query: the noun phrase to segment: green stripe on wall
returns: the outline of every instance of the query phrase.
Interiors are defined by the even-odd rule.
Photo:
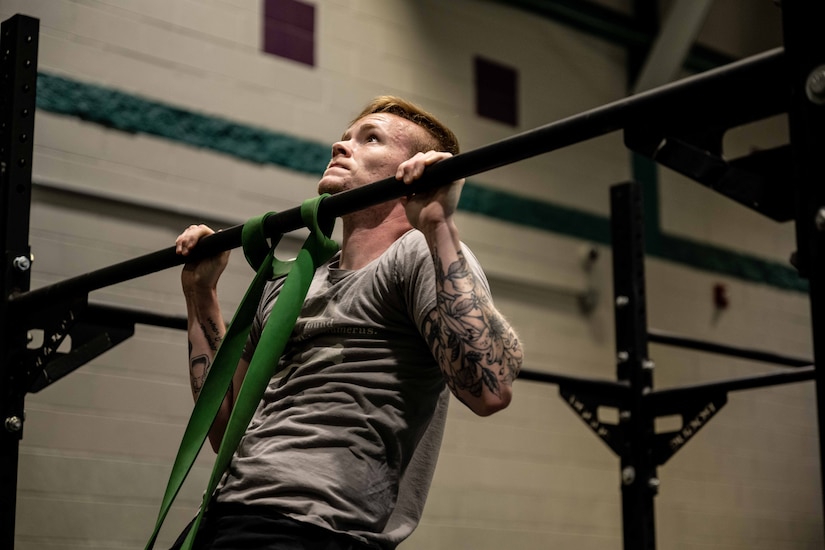
[[[610,224],[607,218],[577,210],[484,187],[474,182],[468,182],[463,189],[459,205],[461,210],[521,225],[548,231],[593,242],[610,245]]]
[[[148,134],[226,154],[252,162],[277,165],[308,174],[322,174],[329,160],[330,147],[319,143],[260,128],[248,126],[216,117],[201,114],[110,89],[40,72],[37,83],[37,107],[47,111],[73,116],[126,132]]]
[[[273,131],[241,124],[214,116],[205,115],[107,88],[41,72],[38,76],[37,107],[43,110],[75,117],[126,132],[147,134],[211,150],[256,163],[271,164],[308,174],[320,175],[326,167],[330,152],[330,146]],[[602,244],[610,244],[609,219],[583,211],[492,189],[475,182],[468,182],[463,191],[459,208],[465,211],[525,226]],[[807,282],[800,279],[791,267],[721,248],[659,233],[657,228],[648,227],[651,244],[658,241],[662,245],[650,247],[649,255],[703,270],[752,282],[763,283],[783,289],[807,292]],[[651,214],[648,202],[646,214]]]
[[[764,283],[781,289],[808,292],[808,284],[806,280],[801,279],[794,268],[779,263],[771,262],[745,254],[687,239],[661,234],[661,249],[650,254],[673,262],[690,266],[702,270],[721,274],[743,280]]]

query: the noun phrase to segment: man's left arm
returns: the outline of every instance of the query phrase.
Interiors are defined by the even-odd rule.
[[[512,398],[512,385],[522,365],[523,352],[517,336],[511,326],[494,306],[487,288],[476,276],[462,250],[458,231],[453,218],[463,180],[422,195],[415,195],[406,200],[406,211],[410,223],[422,232],[426,239],[432,256],[436,285],[436,306],[427,316],[424,326],[424,334],[453,394],[477,414],[486,416],[506,407]],[[419,178],[425,166],[451,156],[447,153],[429,152],[417,155],[400,166],[397,176],[407,184]]]

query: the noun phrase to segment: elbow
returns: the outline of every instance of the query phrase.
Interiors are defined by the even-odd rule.
[[[476,415],[483,417],[489,416],[506,408],[510,405],[513,393],[513,382],[521,368],[521,358],[519,357],[516,365],[511,365],[512,378],[501,380],[497,388],[489,388],[485,391],[473,401],[470,407]]]
[[[222,441],[224,434],[223,430],[216,430],[213,426],[213,429],[209,432],[208,437],[209,442],[212,449],[215,454],[219,452]]]
[[[512,399],[512,387],[508,385],[502,387],[499,394],[488,394],[478,399],[471,407],[472,411],[477,415],[481,417],[485,417],[490,416],[508,407]]]

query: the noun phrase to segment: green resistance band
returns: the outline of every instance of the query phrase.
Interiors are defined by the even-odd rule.
[[[244,226],[242,236],[245,258],[257,272],[230,324],[217,352],[185,431],[172,469],[154,530],[145,548],[151,550],[171,506],[203,445],[220,406],[229,389],[267,280],[287,275],[251,361],[229,419],[199,512],[181,549],[189,550],[213,493],[252,417],[269,381],[277,372],[277,365],[299,314],[315,271],[338,251],[338,244],[329,238],[335,219],[321,226],[317,216],[319,204],[328,194],[304,201],[301,207],[301,216],[310,233],[295,259],[286,263],[274,257],[274,250],[280,240],[280,235],[268,246],[262,225],[271,212],[249,220]]]

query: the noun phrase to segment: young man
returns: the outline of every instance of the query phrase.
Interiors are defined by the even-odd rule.
[[[523,358],[517,335],[494,307],[485,277],[473,255],[460,242],[454,216],[463,180],[430,192],[370,207],[343,217],[342,251],[316,273],[291,338],[280,361],[285,373],[271,382],[208,509],[195,548],[393,549],[413,531],[421,516],[442,437],[449,391],[477,414],[486,416],[506,407]],[[332,147],[332,158],[317,187],[320,193],[335,193],[394,176],[408,184],[420,177],[426,167],[459,152],[454,134],[431,115],[400,98],[380,97],[367,106]],[[184,266],[182,281],[189,319],[190,375],[195,400],[225,330],[215,290],[228,254]],[[237,392],[282,281],[273,281],[265,291],[251,336],[232,382]],[[211,228],[191,225],[176,241],[177,252],[186,256]],[[217,449],[236,393],[229,394],[209,436]]]

